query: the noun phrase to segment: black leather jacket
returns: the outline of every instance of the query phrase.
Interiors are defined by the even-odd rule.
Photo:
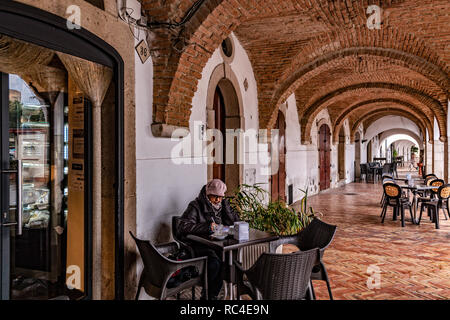
[[[196,234],[200,235],[208,234],[212,234],[211,225],[212,222],[216,222],[214,219],[215,215],[211,204],[207,198],[206,193],[206,186],[204,186],[195,200],[191,201],[181,218],[178,226],[180,235],[185,236],[189,234]],[[221,216],[223,225],[231,226],[236,221],[240,221],[238,213],[233,209],[231,207],[228,200],[224,199],[222,202]]]

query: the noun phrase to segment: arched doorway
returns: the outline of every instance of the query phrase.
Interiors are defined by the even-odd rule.
[[[237,129],[241,128],[241,124],[239,102],[236,92],[233,85],[229,79],[221,79],[215,89],[212,109],[213,115],[213,128],[219,130],[222,135],[222,161],[218,163],[215,160],[212,165],[212,174],[207,178],[214,179],[219,179],[225,182],[227,186],[228,194],[233,192],[240,182],[240,166],[238,160],[238,133]],[[214,149],[214,153],[219,151]],[[234,133],[230,132],[234,130]]]
[[[361,148],[360,135],[358,131],[355,135],[355,182],[356,180],[356,179],[360,179],[360,172],[361,154]]]
[[[323,124],[319,130],[319,162],[320,180],[319,184],[320,186],[320,191],[330,188],[330,137],[331,135],[330,130],[327,124]]]
[[[342,126],[339,133],[338,154],[338,175],[339,180],[345,180],[346,178],[345,157],[345,134],[344,129]]]
[[[214,128],[218,130],[222,133],[223,140],[223,155],[225,155],[226,148],[225,121],[225,114],[223,98],[219,88],[217,86],[214,96],[214,102],[213,106],[214,116],[214,124],[215,122]],[[213,179],[219,179],[225,182],[225,160],[221,163],[213,162]],[[213,156],[215,157],[218,150],[214,150]],[[227,159],[224,156],[223,159]]]
[[[278,170],[276,170],[276,173],[271,176],[271,197],[272,201],[280,200],[282,201],[286,201],[286,142],[285,136],[286,128],[285,119],[283,113],[279,110],[277,121],[274,128],[279,130],[278,139]]]
[[[372,160],[372,141],[369,141],[367,145],[367,162],[371,162]],[[388,151],[389,150],[386,150],[386,156]]]
[[[20,48],[29,54],[18,61],[14,52],[2,49],[1,60],[11,62],[0,64],[0,98],[2,121],[0,174],[10,179],[2,179],[0,206],[3,212],[9,211],[10,215],[2,217],[0,232],[2,246],[0,250],[0,299],[13,299],[92,298],[94,290],[104,283],[92,281],[94,272],[99,272],[103,279],[108,279],[107,293],[115,292],[117,299],[123,299],[123,198],[123,138],[123,61],[115,49],[83,28],[74,33],[67,29],[67,20],[36,8],[15,2],[0,2],[0,37],[4,48]],[[109,80],[102,83],[106,92],[104,98],[94,99],[88,89],[82,90],[82,73],[92,69],[105,70],[104,74],[113,74]],[[102,212],[105,191],[110,192],[111,206]],[[102,233],[101,243],[97,244],[93,239],[96,235],[94,230]],[[102,255],[94,258],[93,252],[98,252],[102,245]],[[108,211],[108,223],[103,223],[103,214]],[[100,88],[94,81],[89,88],[93,90]],[[101,145],[93,140],[94,136],[101,137]],[[82,67],[75,69],[73,61],[78,61]],[[47,59],[33,59],[33,54]],[[103,153],[108,155],[106,160],[102,159]],[[104,123],[116,125],[104,127]],[[102,194],[95,191],[101,187]]]

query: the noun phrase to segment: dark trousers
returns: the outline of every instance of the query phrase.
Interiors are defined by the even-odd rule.
[[[224,267],[222,259],[220,259],[218,253],[212,249],[207,247],[201,246],[194,246],[194,250],[197,257],[204,256],[208,257],[207,265],[208,285],[208,291],[210,299],[218,296],[222,287],[223,283],[224,271]]]

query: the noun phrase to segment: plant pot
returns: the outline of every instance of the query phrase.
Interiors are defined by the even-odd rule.
[[[300,233],[299,233],[295,235],[284,236],[280,236],[280,238],[276,240],[270,242],[269,247],[270,252],[275,253],[278,246],[279,246],[283,244],[293,244],[297,246],[298,246],[299,238]]]

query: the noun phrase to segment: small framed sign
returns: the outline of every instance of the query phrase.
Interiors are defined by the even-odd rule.
[[[150,56],[150,51],[146,42],[147,41],[141,40],[136,46],[135,48],[142,63],[144,64]]]

